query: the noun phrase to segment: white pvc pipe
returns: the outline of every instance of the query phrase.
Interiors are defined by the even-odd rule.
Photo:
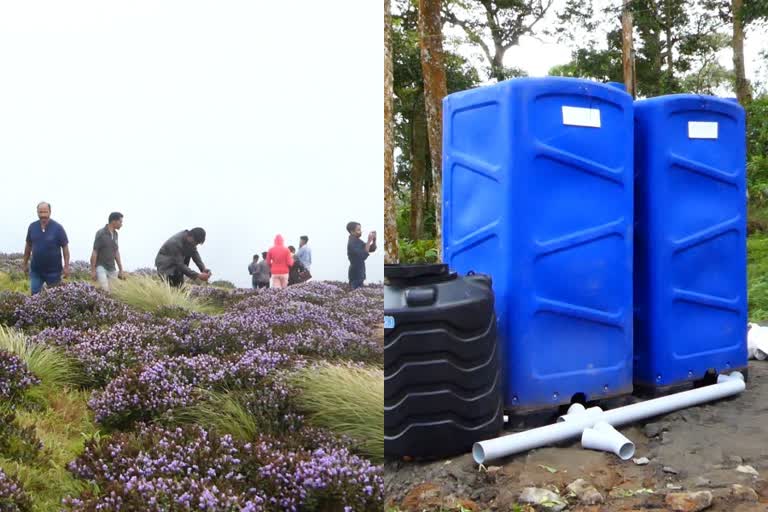
[[[583,412],[586,410],[585,406],[580,403],[577,402],[572,404],[569,408],[567,412],[567,414],[575,414]],[[565,416],[561,416],[562,419]]]
[[[583,448],[610,452],[615,454],[623,460],[628,460],[635,454],[635,446],[631,441],[609,424],[604,422],[598,422],[593,427],[585,429],[582,434],[581,441]]]
[[[666,414],[675,410],[686,408],[740,393],[746,388],[743,375],[738,372],[734,372],[729,375],[719,375],[716,384],[707,386],[621,407],[616,409],[605,411],[602,420],[614,426],[631,423],[646,418]]]
[[[626,406],[596,414],[587,414],[588,410],[551,425],[475,443],[472,450],[474,462],[481,464],[487,461],[522,452],[535,448],[564,441],[580,435],[584,430],[602,421],[614,426],[630,423],[644,418],[656,416],[740,393],[745,389],[744,377],[738,372],[733,372],[728,376],[720,375],[716,384],[695,389]]]
[[[572,420],[578,416],[583,414],[595,416],[597,422],[604,411],[599,407],[593,407],[586,410],[582,404],[574,403],[568,410],[567,414],[562,416],[558,417],[557,421],[560,422]]]

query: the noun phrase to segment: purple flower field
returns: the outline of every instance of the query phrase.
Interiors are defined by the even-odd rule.
[[[383,349],[377,334],[383,315],[383,287],[371,285],[351,293],[343,283],[311,282],[281,290],[227,290],[211,287],[194,287],[193,296],[222,308],[217,316],[179,311],[154,315],[135,310],[87,283],[68,283],[31,298],[12,293],[0,293],[0,322],[27,334],[30,343],[56,348],[76,362],[82,389],[88,393],[87,406],[100,434],[87,439],[80,453],[65,468],[83,490],[67,495],[58,509],[70,511],[124,510],[170,511],[181,510],[232,511],[352,511],[383,510],[383,468],[357,454],[354,441],[307,425],[292,401],[295,392],[284,377],[294,370],[321,360],[383,365]],[[240,439],[182,418],[186,412],[220,393],[236,393],[260,432],[252,439]],[[25,393],[40,382],[17,356],[0,350],[0,402],[10,412],[25,400]],[[30,510],[29,495],[21,483],[0,470],[0,510]]]

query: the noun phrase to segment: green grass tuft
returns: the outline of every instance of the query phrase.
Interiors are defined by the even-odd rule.
[[[749,305],[749,317],[751,321],[762,322],[768,320],[768,235],[756,234],[749,237],[748,242],[748,279],[749,287],[748,291]]]
[[[44,389],[56,389],[64,386],[75,385],[81,383],[82,375],[76,361],[60,350],[42,345],[30,343],[25,334],[12,328],[7,328],[0,325],[0,349],[14,354],[24,361],[29,369],[41,382],[40,387]]]
[[[48,389],[45,401],[49,406],[41,410],[18,409],[16,413],[18,423],[23,427],[34,427],[37,438],[43,443],[43,450],[36,460],[13,460],[0,453],[0,467],[8,474],[17,478],[31,498],[34,510],[44,512],[61,510],[61,500],[68,495],[75,496],[92,488],[86,481],[75,478],[66,468],[67,464],[82,453],[86,439],[100,434],[87,405],[88,393],[64,388]]]
[[[205,391],[205,399],[194,405],[183,409],[174,413],[174,419],[180,423],[187,423],[196,424],[208,429],[216,430],[219,434],[228,434],[239,440],[248,441],[255,440],[258,434],[268,433],[263,430],[257,418],[251,414],[244,403],[235,392],[221,392]]]
[[[4,272],[0,272],[0,291],[7,291],[28,294],[30,290],[29,281],[24,275],[11,274]]]
[[[307,414],[309,422],[317,427],[326,428],[338,434],[346,435],[358,441],[361,453],[376,461],[382,461],[384,453],[383,438],[383,394],[384,389],[383,369],[324,363],[312,367],[303,369],[293,375],[292,384],[301,390],[296,399],[299,408]]]
[[[146,312],[157,313],[163,310],[181,309],[192,312],[215,314],[222,312],[221,308],[191,296],[189,287],[176,288],[172,287],[165,281],[149,276],[132,276],[124,281],[115,281],[110,287],[115,298],[135,308]]]

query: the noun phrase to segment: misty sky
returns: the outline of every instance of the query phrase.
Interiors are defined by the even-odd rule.
[[[35,205],[42,200],[52,203],[52,218],[62,223],[68,233],[73,261],[88,259],[96,230],[105,225],[109,211],[118,210],[126,215],[119,239],[125,268],[152,267],[158,247],[171,235],[185,228],[204,226],[209,236],[199,252],[216,279],[227,279],[243,287],[251,284],[246,268],[254,252],[267,251],[278,232],[297,247],[300,234],[310,236],[315,278],[347,280],[346,223],[353,219],[380,233],[380,251],[368,259],[368,281],[383,280],[382,99],[382,15],[380,3],[340,0],[281,2],[222,1],[214,2],[139,0],[128,2],[35,0],[0,3],[0,252],[22,252],[27,225],[36,219]]]

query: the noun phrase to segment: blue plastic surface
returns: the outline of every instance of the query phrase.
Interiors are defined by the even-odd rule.
[[[633,108],[632,97],[614,87],[580,79],[551,77],[517,79],[450,95],[444,101],[443,178],[443,245],[445,262],[461,274],[473,271],[492,275],[494,287],[505,382],[505,403],[508,409],[539,409],[567,403],[578,393],[590,400],[632,392]]]
[[[746,194],[745,115],[742,107],[727,99],[690,95],[672,95],[635,102],[636,174],[635,383],[649,387],[663,387],[703,378],[708,368],[721,372],[747,367]]]

